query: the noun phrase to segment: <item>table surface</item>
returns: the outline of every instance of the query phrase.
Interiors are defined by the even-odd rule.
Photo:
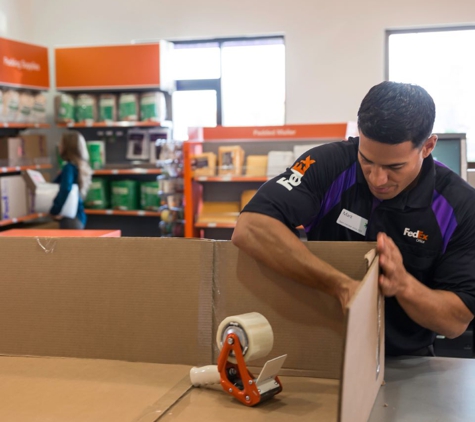
[[[385,385],[381,386],[368,422],[475,422],[475,359],[442,358],[434,357],[408,357],[394,359],[386,358],[385,369]]]
[[[121,230],[83,230],[61,229],[10,229],[0,233],[0,236],[5,237],[121,237]]]

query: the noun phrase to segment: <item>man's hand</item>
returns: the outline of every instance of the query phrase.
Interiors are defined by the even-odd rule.
[[[341,305],[344,312],[346,307],[355,293],[360,284],[360,282],[349,278],[345,279],[340,290],[340,294],[338,296]]]
[[[386,296],[394,296],[402,292],[407,288],[409,275],[404,266],[402,256],[398,248],[391,238],[383,233],[379,233],[377,239],[377,249],[379,256],[379,264],[381,269],[381,273],[379,279],[379,283],[382,293]]]
[[[63,217],[62,215],[51,215],[52,218],[57,221],[61,220]]]

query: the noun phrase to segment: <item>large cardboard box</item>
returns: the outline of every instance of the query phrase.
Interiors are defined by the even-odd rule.
[[[27,191],[26,184],[22,176],[18,175],[14,175],[12,176],[4,176],[0,177],[0,196],[1,200],[0,204],[1,220],[8,220],[24,216],[28,214],[27,195]]]
[[[377,286],[378,262],[370,258],[369,270],[363,256],[375,246],[370,243],[306,243],[310,250],[362,282],[345,315],[335,300],[310,288],[285,279],[255,261],[228,242],[182,239],[132,238],[0,238],[0,253],[8,258],[2,266],[0,285],[0,382],[0,420],[29,421],[85,421],[215,421],[244,419],[251,421],[277,420],[362,422],[367,420],[384,374],[383,325],[384,317]],[[224,317],[251,311],[261,312],[269,321],[274,331],[274,347],[269,358],[288,353],[281,379],[284,389],[281,394],[253,408],[247,408],[218,387],[191,388],[188,374],[191,367],[214,363],[219,353],[214,340],[218,325]],[[264,359],[248,364],[259,367]]]

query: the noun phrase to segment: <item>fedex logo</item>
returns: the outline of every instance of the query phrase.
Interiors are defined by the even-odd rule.
[[[406,236],[410,237],[415,238],[417,242],[422,243],[426,243],[424,242],[428,240],[428,235],[424,233],[425,232],[419,230],[415,231],[411,231],[410,229],[406,227],[403,234]]]
[[[285,187],[289,192],[296,186],[300,185],[302,177],[313,163],[315,163],[315,160],[311,160],[310,155],[294,164],[291,170],[292,173],[289,178],[282,177],[276,182]]]

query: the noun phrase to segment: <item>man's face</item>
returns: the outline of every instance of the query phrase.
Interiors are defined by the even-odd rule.
[[[359,150],[358,159],[370,190],[375,197],[381,200],[387,200],[395,197],[409,186],[417,177],[421,169],[423,161],[431,152],[435,146],[438,137],[434,135],[427,139],[421,148],[414,147],[414,144],[410,140],[394,145],[378,142],[366,137],[360,132]]]

